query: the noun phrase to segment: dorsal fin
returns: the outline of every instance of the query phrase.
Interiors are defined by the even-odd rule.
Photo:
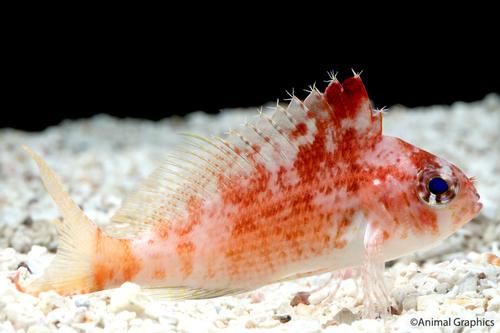
[[[255,118],[237,130],[232,130],[223,138],[216,136],[209,138],[188,134],[190,150],[179,149],[174,153],[139,187],[138,191],[127,199],[120,210],[112,217],[112,222],[119,222],[105,229],[110,235],[123,237],[134,236],[148,230],[155,225],[182,220],[187,217],[189,205],[195,199],[201,202],[212,197],[220,188],[231,186],[233,179],[251,179],[257,167],[264,167],[271,172],[276,171],[283,166],[290,166],[294,161],[301,147],[311,145],[316,139],[317,132],[321,129],[327,137],[324,141],[328,151],[334,150],[334,140],[341,140],[345,128],[352,127],[356,129],[358,135],[373,138],[381,133],[381,115],[373,115],[367,94],[358,75],[345,81],[343,85],[334,79],[323,94],[313,87],[304,102],[293,96],[286,109],[277,105],[271,117],[262,112]]]
[[[381,135],[382,129],[382,113],[373,114],[367,92],[358,74],[345,80],[342,84],[334,78],[325,91],[324,97],[332,111],[332,121],[335,122],[338,135],[342,137],[348,130],[354,130],[354,134],[358,139],[369,140]]]

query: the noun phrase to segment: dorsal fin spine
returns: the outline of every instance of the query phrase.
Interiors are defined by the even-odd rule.
[[[229,142],[223,138],[217,136],[215,137],[221,144],[221,148],[234,157],[234,160],[237,165],[245,172],[251,171],[251,169],[247,169],[238,162],[243,161],[251,168],[253,168],[253,165],[243,156],[235,151]]]
[[[215,148],[219,151],[223,153],[222,155],[217,155],[204,149],[203,149],[209,156],[207,159],[197,154],[190,152],[191,155],[203,161],[206,165],[211,167],[216,170],[210,170],[212,176],[216,177],[220,175],[223,177],[222,181],[219,185],[226,188],[234,184],[233,180],[228,177],[225,173],[225,169],[217,162],[221,160],[232,159],[232,158],[227,156],[227,154],[211,141],[200,138],[196,136],[192,136],[193,140],[189,141],[190,145],[191,145],[197,149],[201,149],[200,145],[195,142],[194,139],[202,140],[200,141],[204,142],[208,142],[211,147]],[[192,165],[200,170],[200,166],[196,163],[190,161]]]
[[[182,184],[183,185],[189,188],[193,193],[197,193],[195,192],[202,189],[197,189],[193,187],[192,183],[193,183],[191,178],[189,177],[184,176],[181,172],[177,172],[172,170],[168,168],[163,168],[164,172],[168,173],[174,176],[189,181]],[[189,194],[189,195],[193,194],[183,190],[182,191],[182,186],[178,186],[177,188],[173,189],[176,193]],[[168,161],[165,163],[169,163]]]
[[[292,143],[288,137],[274,120],[270,117],[264,114],[263,115],[264,119],[268,122],[277,133],[287,141],[287,143],[297,151],[298,151],[298,147],[293,143]],[[277,151],[279,151],[285,162],[289,160],[287,156],[278,147],[277,148],[273,142],[273,145]]]
[[[221,171],[219,166],[215,163],[205,158],[199,154],[192,152],[185,151],[179,150],[180,154],[170,154],[173,158],[182,162],[184,166],[188,166],[199,172],[202,179],[200,182],[205,181],[208,177],[204,174],[208,173],[213,176],[217,175]],[[187,155],[187,158],[183,157]]]
[[[262,139],[263,144],[266,144],[270,146],[275,150],[277,150],[277,149],[273,143],[269,141],[267,141],[263,133],[253,124],[248,124],[248,127]],[[262,118],[262,115],[259,116]]]
[[[214,176],[224,172],[224,168],[217,163],[218,160],[220,160],[220,156],[218,156],[212,152],[205,149],[198,144],[192,140],[191,140],[187,142],[189,143],[189,145],[204,152],[213,158],[205,158],[200,155],[201,154],[196,154],[192,152],[189,152],[190,155],[194,156],[199,159],[206,163],[216,170],[212,170]],[[191,162],[193,166],[194,165],[198,166],[197,164],[191,161],[188,162]]]
[[[219,142],[219,144],[217,144],[205,138],[199,136],[196,138],[198,138],[211,145],[217,149],[225,156],[229,157],[241,170],[246,172],[247,170],[239,163],[242,159],[245,161],[242,157],[242,156],[236,153],[227,141],[222,138],[218,136],[213,136],[212,139]],[[247,160],[246,162],[249,164]],[[195,137],[197,136],[192,136]]]
[[[240,140],[242,142],[246,145],[245,146],[252,150],[255,154],[259,155],[264,161],[269,161],[269,159],[265,158],[259,151],[255,149],[253,145],[251,144],[249,140],[245,138],[242,134],[234,130],[233,135],[237,136]],[[244,125],[248,128],[248,123]]]
[[[215,163],[210,160],[206,160],[197,154],[192,153],[190,154],[196,158],[200,159],[203,163],[196,163],[188,159],[184,159],[180,157],[176,157],[187,164],[191,165],[193,169],[200,178],[202,178],[203,182],[207,183],[211,180],[203,173],[207,172],[210,173],[211,177],[216,177],[221,174],[224,178],[224,182],[221,183],[222,186],[227,186],[226,183],[232,181],[224,174],[224,170],[220,169],[217,169],[218,165],[214,167]],[[196,181],[201,187],[202,185],[202,181]]]
[[[296,121],[291,115],[288,111],[288,110],[282,107],[281,105],[277,105],[277,111],[282,113],[289,122],[295,127],[297,123]],[[290,103],[291,105],[291,102]]]
[[[250,123],[248,123],[244,126],[254,133],[259,137],[261,141],[260,144],[263,145],[270,145],[270,143],[266,141],[265,140],[261,133],[259,133],[254,125]],[[258,151],[252,146],[252,149],[260,156],[262,160],[266,162],[270,162],[270,159],[262,154],[261,151],[262,150]]]
[[[237,155],[234,151],[230,146],[227,146],[221,142],[222,138],[218,136],[213,136],[212,139],[220,142],[219,143],[219,144],[214,143],[213,141],[201,136],[195,135],[194,134],[182,133],[183,135],[192,137],[192,138],[200,140],[208,144],[216,149],[223,154],[218,156],[217,157],[214,153],[213,156],[217,159],[223,158],[227,157],[235,162],[239,166],[244,170],[245,169],[238,164],[238,160],[241,156]]]

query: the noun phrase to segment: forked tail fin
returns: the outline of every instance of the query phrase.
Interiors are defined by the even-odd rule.
[[[21,291],[36,295],[43,291],[54,290],[63,295],[95,291],[95,285],[92,270],[92,262],[94,255],[95,245],[98,228],[71,199],[54,173],[40,156],[33,152],[30,148],[23,146],[25,150],[34,160],[38,166],[43,184],[58,207],[63,218],[63,222],[58,222],[56,226],[59,237],[58,251],[55,258],[41,276],[25,287],[20,287]]]

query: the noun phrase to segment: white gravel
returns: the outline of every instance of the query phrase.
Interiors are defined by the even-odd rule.
[[[208,300],[158,303],[145,298],[137,285],[126,283],[119,289],[88,295],[62,297],[53,292],[43,293],[37,298],[18,292],[7,277],[23,262],[37,275],[50,261],[57,246],[56,232],[50,221],[58,217],[57,211],[39,180],[34,164],[19,146],[24,143],[40,153],[61,177],[71,195],[98,224],[105,225],[127,193],[156,166],[170,150],[183,140],[174,132],[185,131],[202,134],[221,133],[253,116],[248,110],[226,110],[216,116],[194,113],[185,118],[171,118],[156,122],[98,116],[87,120],[68,121],[39,133],[29,133],[8,129],[0,129],[0,332],[244,332],[378,332],[386,330],[419,331],[424,327],[411,327],[411,318],[465,320],[494,320],[495,327],[478,327],[476,331],[500,332],[500,258],[500,220],[500,96],[490,94],[483,101],[412,109],[395,106],[384,117],[384,134],[397,136],[454,162],[468,174],[479,178],[478,188],[484,207],[482,214],[436,248],[410,256],[389,264],[385,275],[391,288],[395,311],[402,313],[383,320],[358,320],[350,313],[359,311],[359,304],[353,304],[354,286],[349,280],[344,283],[338,298],[339,303],[326,306],[319,304],[321,293],[311,297],[311,305],[290,306],[290,301],[296,292],[310,290],[328,277],[323,275],[269,286],[242,295]],[[429,332],[442,331],[436,327],[426,327]],[[23,266],[20,273],[29,274]],[[446,328],[451,332],[455,327]]]

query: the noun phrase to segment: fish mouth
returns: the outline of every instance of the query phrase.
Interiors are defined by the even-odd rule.
[[[479,193],[476,191],[475,190],[476,201],[474,207],[474,211],[476,215],[478,214],[483,207],[483,204],[479,201],[480,197]]]
[[[476,202],[474,206],[474,210],[476,215],[479,214],[480,210],[483,208],[483,204],[482,203],[478,201],[479,202]]]

